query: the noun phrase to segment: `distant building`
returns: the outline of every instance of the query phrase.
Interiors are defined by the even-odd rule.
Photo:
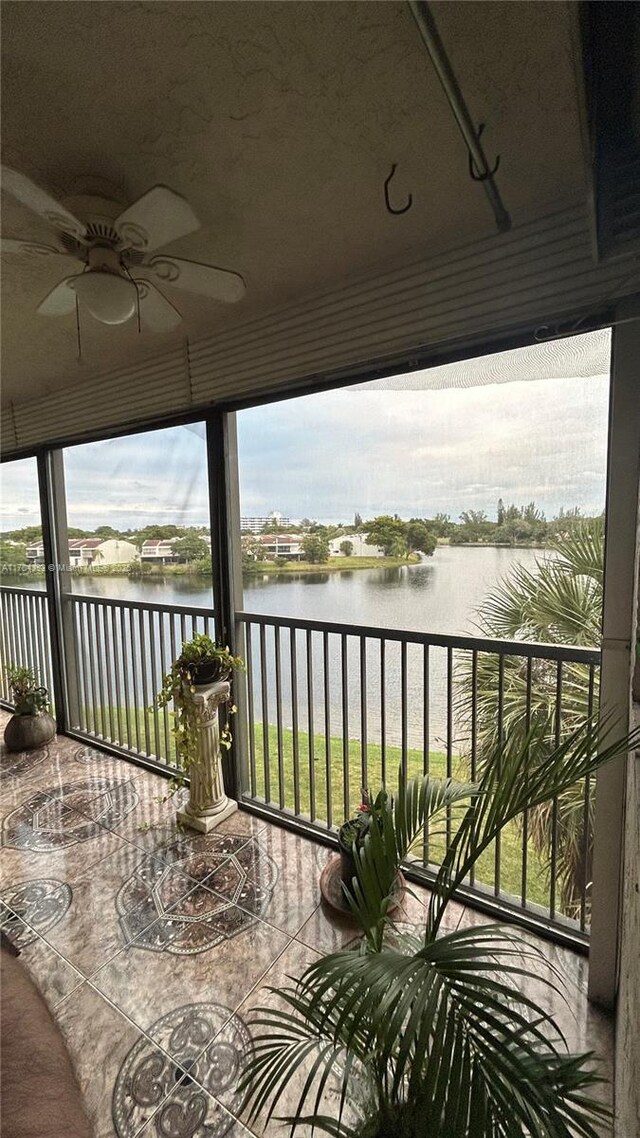
[[[266,525],[272,526],[276,525],[281,528],[285,528],[292,524],[290,518],[284,516],[276,511],[272,511],[268,516],[256,517],[241,517],[240,522],[241,532],[260,533]]]
[[[302,560],[302,535],[296,534],[276,533],[278,534],[261,534],[251,538],[247,537],[242,539],[243,552],[248,553],[256,560],[274,560],[279,557],[289,560]]]
[[[143,562],[155,564],[167,564],[179,562],[180,558],[174,547],[176,542],[180,540],[179,536],[165,539],[148,539],[144,541],[141,550],[140,557]],[[205,542],[210,550],[211,546],[211,539],[209,535],[199,533],[198,537]]]
[[[69,542],[69,566],[73,568],[91,566],[122,564],[127,564],[139,557],[138,550],[134,544],[128,541],[120,539],[82,538],[71,538]],[[28,563],[38,565],[44,564],[44,545],[41,540],[28,545],[25,550]]]
[[[343,556],[340,546],[343,542],[347,541],[351,543],[353,547],[351,556],[358,557],[366,557],[373,558],[384,557],[384,550],[379,546],[368,544],[366,534],[357,534],[353,533],[336,537],[329,541],[330,556]]]

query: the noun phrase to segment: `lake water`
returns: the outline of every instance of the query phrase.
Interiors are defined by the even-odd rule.
[[[244,608],[246,612],[424,632],[475,635],[476,610],[491,589],[518,563],[531,568],[543,554],[541,550],[482,547],[440,546],[432,558],[404,567],[306,574],[271,574],[245,579]],[[447,661],[445,648],[430,648],[428,697],[425,705],[424,658],[421,646],[408,645],[404,681],[400,645],[388,641],[383,662],[378,641],[367,640],[364,656],[365,678],[363,683],[363,658],[358,640],[350,637],[346,643],[347,705],[342,692],[342,642],[337,634],[329,637],[328,683],[330,735],[361,738],[363,728],[362,707],[366,708],[366,739],[379,743],[383,734],[389,744],[401,744],[404,730],[407,745],[442,750],[446,745],[449,726],[458,731],[455,718],[447,724]],[[263,665],[267,675],[267,721],[291,728],[296,719],[300,730],[306,730],[312,714],[314,733],[325,731],[325,664],[321,634],[313,633],[309,646],[302,631],[292,640],[287,629],[277,639],[272,629],[266,629],[264,663],[256,630],[253,639],[251,663],[254,680],[254,715],[257,723],[263,721],[260,678]],[[211,607],[212,589],[195,578],[169,576],[164,580],[131,581],[126,578],[74,578],[74,593],[171,605]],[[459,735],[451,738],[452,749],[459,751],[461,744]],[[309,679],[313,697],[311,709],[308,701]],[[403,683],[407,694],[403,720]],[[156,684],[160,676],[152,676],[149,685]],[[306,673],[310,653],[310,676]]]
[[[474,634],[475,610],[490,590],[517,562],[530,568],[544,551],[524,548],[439,546],[433,556],[416,565],[377,569],[255,576],[246,577],[244,587],[244,609],[248,612],[435,633]],[[127,578],[96,577],[73,578],[73,591],[86,595],[209,608],[213,602],[211,587],[196,578],[169,576],[163,580],[132,581]]]

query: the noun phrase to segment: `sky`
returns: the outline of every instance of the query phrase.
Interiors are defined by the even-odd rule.
[[[287,400],[237,413],[242,515],[261,515],[276,510],[296,521],[305,516],[319,521],[350,522],[357,511],[365,518],[388,512],[408,517],[449,513],[455,520],[463,509],[481,509],[494,519],[498,498],[521,505],[533,500],[551,517],[562,507],[580,506],[586,514],[602,511],[605,496],[609,334],[604,332],[518,350],[330,392]],[[157,522],[191,525],[208,524],[206,462],[203,425],[197,424],[70,448],[65,453],[69,524],[89,528],[105,523],[122,530]],[[3,464],[0,515],[0,530],[38,523],[37,484],[34,460]]]

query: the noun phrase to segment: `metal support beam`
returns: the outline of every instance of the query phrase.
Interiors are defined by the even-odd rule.
[[[70,579],[63,455],[60,450],[39,453],[37,461],[45,566],[45,575],[52,657],[54,696],[58,732],[63,732],[78,723],[77,688],[74,682],[75,643],[72,629],[69,625],[69,615],[64,603],[64,595],[69,592]]]
[[[230,647],[234,654],[245,657],[244,627],[236,624],[235,613],[242,608],[242,583],[236,425],[235,415],[216,410],[206,419],[211,525],[213,582],[217,637]],[[233,742],[230,754],[223,758],[225,782],[231,796],[238,799],[246,785],[247,770],[246,703],[246,682],[243,674],[236,672],[233,678],[232,697],[239,710],[231,723]]]
[[[615,719],[611,734],[619,736],[629,730],[636,553],[640,480],[640,325],[639,319],[616,326],[613,331],[606,522],[602,659],[600,698],[601,710]],[[589,997],[593,1002],[608,1008],[614,1007],[617,984],[621,905],[620,901],[627,757],[623,755],[599,772],[597,780],[594,842]],[[627,318],[630,310],[622,303],[615,316]]]
[[[423,0],[409,0],[409,6],[423,41],[426,47],[469,154],[473,178],[482,184],[493,211],[499,232],[507,232],[511,227],[511,220],[502,200],[494,178],[497,164],[491,169],[480,140],[480,131],[476,127],[467,107],[458,82],[445,49],[429,4]]]

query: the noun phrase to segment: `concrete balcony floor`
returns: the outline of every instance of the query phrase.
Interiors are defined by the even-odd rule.
[[[156,1138],[168,1134],[240,1137],[249,1133],[238,1116],[237,1074],[240,1055],[249,1043],[246,1011],[266,999],[265,986],[281,986],[322,952],[338,948],[354,938],[354,929],[329,920],[320,904],[319,877],[329,852],[322,846],[240,811],[207,837],[178,829],[166,779],[64,737],[57,737],[50,746],[34,752],[0,756],[2,796],[2,848],[0,852],[1,924],[21,952],[21,959],[43,993],[66,1039],[97,1138]],[[566,975],[566,1002],[533,980],[527,992],[554,1010],[572,1049],[593,1050],[601,1057],[601,1070],[611,1078],[612,1032],[609,1018],[590,1007],[586,999],[587,959],[540,940],[545,957]],[[397,918],[412,926],[424,921],[428,892],[415,886]],[[452,905],[447,928],[490,920],[461,905]],[[268,1134],[285,1133],[281,1124],[270,1123]],[[8,715],[0,711],[2,731]]]

